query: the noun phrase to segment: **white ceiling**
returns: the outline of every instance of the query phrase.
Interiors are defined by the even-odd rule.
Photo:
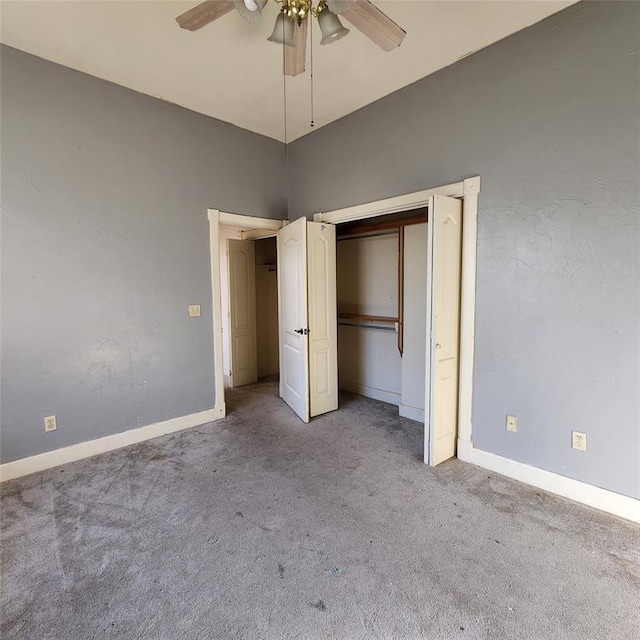
[[[267,41],[280,6],[273,0],[267,4],[262,24],[247,24],[235,10],[197,32],[181,30],[173,18],[199,2],[190,1],[1,0],[1,42],[24,51],[279,140],[284,140],[284,92],[281,47]],[[321,46],[317,21],[313,30],[314,84],[314,117],[317,128],[354,111],[453,62],[574,3],[576,0],[444,1],[418,0],[381,0],[374,3],[408,32],[400,48],[386,54],[354,28],[346,38],[327,46]],[[286,79],[287,113],[287,142],[310,132],[310,85],[308,53],[306,74]]]

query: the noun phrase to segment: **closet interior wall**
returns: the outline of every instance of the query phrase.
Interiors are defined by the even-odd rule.
[[[339,384],[342,389],[397,405],[401,402],[402,361],[398,348],[396,325],[398,314],[398,230],[370,236],[340,239],[337,244],[338,353]],[[396,321],[385,322],[364,320],[363,316],[395,318]]]
[[[275,237],[255,240],[255,271],[256,293],[256,327],[257,349],[257,367],[258,379],[263,378],[277,376],[279,372],[278,298],[277,267],[277,242]]]

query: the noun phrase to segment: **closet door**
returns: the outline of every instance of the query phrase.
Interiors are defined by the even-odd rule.
[[[461,278],[462,201],[443,196],[432,196],[429,206],[428,244],[427,311],[427,362],[430,366],[427,371],[427,390],[425,424],[427,431],[425,439],[425,461],[434,466],[455,455],[457,428],[459,350],[459,331]]]
[[[336,273],[336,230],[334,225],[321,223],[307,222],[308,285],[309,341],[309,369],[310,413],[311,417],[338,409],[337,314]]]
[[[336,285],[336,260],[335,227],[328,224],[309,222],[303,217],[278,232],[278,271],[280,358],[280,396],[307,423],[311,417],[337,409],[338,402]]]
[[[255,293],[255,251],[254,242],[250,240],[238,240],[228,239],[228,247],[230,299],[229,313],[230,317],[231,386],[235,387],[250,384],[257,382],[257,365]]]
[[[301,218],[278,231],[277,246],[277,256],[280,358],[280,395],[283,399],[305,423],[310,420],[309,392],[309,340],[307,286],[307,218]]]

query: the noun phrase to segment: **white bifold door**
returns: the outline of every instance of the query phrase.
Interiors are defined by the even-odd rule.
[[[335,227],[329,224],[310,222],[303,217],[279,230],[277,238],[280,360],[280,396],[305,423],[315,416],[337,409],[338,405],[336,277],[336,240]]]
[[[430,273],[427,274],[427,330],[425,426],[425,462],[434,465],[454,456],[456,448],[459,368],[459,342],[461,278],[462,201],[444,196],[432,196],[429,203],[427,260]]]
[[[255,265],[255,251],[254,242],[250,240],[240,240],[228,239],[229,295],[230,368],[231,387],[235,387],[250,384],[257,382],[256,314]]]

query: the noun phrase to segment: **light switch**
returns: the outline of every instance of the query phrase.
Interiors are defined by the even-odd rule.
[[[188,313],[189,317],[200,317],[201,315],[201,306],[198,304],[188,305]]]

